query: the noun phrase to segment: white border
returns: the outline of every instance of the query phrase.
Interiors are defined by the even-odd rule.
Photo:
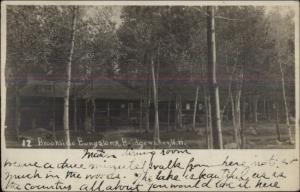
[[[5,1],[1,3],[1,120],[1,161],[3,164],[3,158],[7,156],[12,156],[21,158],[25,156],[22,155],[31,156],[38,159],[40,155],[51,154],[51,152],[55,152],[58,157],[70,155],[76,155],[82,151],[79,149],[73,149],[69,150],[63,149],[7,149],[5,145],[4,129],[5,115],[6,94],[5,80],[6,47],[6,6],[9,5],[91,5],[100,5],[116,5],[120,6],[125,5],[146,5],[150,6],[171,5],[199,6],[208,5],[217,5],[221,6],[234,5],[277,6],[293,6],[295,10],[295,86],[296,120],[296,130],[295,149],[259,149],[237,150],[218,150],[196,149],[192,149],[189,151],[200,153],[202,157],[204,157],[208,159],[214,156],[219,156],[228,153],[241,156],[248,154],[259,154],[263,156],[264,154],[275,153],[281,155],[286,155],[291,154],[299,156],[299,134],[300,114],[299,110],[300,106],[300,99],[299,86],[300,82],[299,73],[299,40],[299,2],[295,1],[39,1]],[[299,171],[295,179],[299,181]],[[113,150],[118,152],[123,150]]]
[[[299,91],[299,82],[300,84],[299,72],[300,68],[299,67],[299,50],[299,3],[295,1],[230,1],[2,1],[1,4],[1,113],[3,121],[1,121],[1,137],[4,138],[4,126],[6,98],[5,74],[6,52],[6,6],[9,5],[93,5],[97,5],[101,6],[106,5],[148,5],[152,6],[161,5],[184,5],[188,6],[207,5],[237,5],[274,6],[294,6],[295,14],[295,81],[296,91],[295,95],[296,113],[296,149],[299,149],[299,139],[297,135],[299,136],[299,130],[300,118],[299,109],[300,105],[299,100],[300,96]],[[2,147],[4,143],[2,138]]]
[[[88,5],[99,6],[114,5],[118,6],[127,5],[154,6],[173,5],[197,6],[212,5],[226,6],[235,5],[244,5],[267,6],[286,6],[293,7],[295,11],[295,88],[296,120],[295,131],[296,129],[295,148],[299,150],[299,137],[300,115],[299,111],[300,105],[299,100],[300,96],[299,91],[299,85],[300,81],[299,76],[299,35],[299,2],[295,1],[2,1],[1,4],[1,116],[1,138],[4,138],[4,131],[6,99],[5,73],[6,53],[6,6],[9,5]],[[1,139],[1,146],[5,146],[4,139]],[[288,148],[283,150],[289,150]]]
[[[94,5],[129,5],[140,5],[149,6],[170,5],[183,5],[187,6],[208,5],[216,5],[220,6],[227,5],[252,5],[261,6],[266,5],[273,6],[277,5],[286,6],[299,6],[299,3],[296,1],[145,1],[139,0],[141,1],[4,1],[3,4],[10,5]]]

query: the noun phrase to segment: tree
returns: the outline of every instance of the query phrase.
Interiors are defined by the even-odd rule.
[[[155,106],[155,114],[154,131],[154,142],[156,143],[160,143],[159,130],[159,124],[158,109],[157,92],[156,81],[157,81],[155,77],[154,67],[154,63],[152,59],[151,62],[151,70],[152,74],[153,88],[154,108]]]
[[[21,118],[20,107],[21,103],[20,90],[26,83],[27,75],[31,73],[40,73],[44,75],[49,71],[46,54],[49,50],[47,46],[47,33],[45,33],[46,29],[44,23],[45,16],[44,18],[43,8],[39,6],[7,6],[7,54],[6,67],[5,71],[7,80],[9,87],[14,87],[14,98],[14,109],[14,121],[12,125],[15,129],[17,138],[19,137],[20,131],[20,122]],[[10,97],[7,97],[10,104]]]
[[[152,13],[150,8],[136,7],[124,7],[122,10],[121,18],[123,21],[117,32],[121,45],[119,49],[120,55],[119,61],[120,65],[120,74],[137,78],[140,73],[141,77],[144,74],[146,78],[146,83],[138,86],[132,86],[130,81],[127,82],[128,85],[133,87],[137,89],[141,93],[144,106],[143,105],[144,110],[143,110],[145,117],[145,131],[148,132],[150,131],[149,115],[150,111],[151,97],[150,85],[151,73],[151,65],[155,57],[149,54],[151,51],[154,52],[151,47],[152,30],[148,30],[150,28],[151,22],[150,18]]]
[[[198,103],[199,91],[199,87],[197,86],[195,93],[194,109],[193,116],[193,124],[192,122],[193,126],[192,128],[194,132],[196,129],[196,116]]]
[[[219,104],[219,93],[216,76],[216,55],[215,28],[214,7],[208,6],[207,9],[207,15],[208,13],[207,22],[207,28],[208,60],[208,79],[210,95],[211,100],[212,120],[213,147],[216,149],[222,149],[223,147],[223,143],[221,125],[220,109]]]
[[[274,48],[274,54],[275,58],[273,58],[273,62],[277,64],[277,70],[280,74],[282,101],[284,108],[284,112],[286,124],[288,130],[289,136],[289,143],[293,143],[292,129],[290,123],[290,110],[288,104],[288,95],[286,91],[286,81],[285,83],[286,75],[286,71],[291,70],[289,76],[293,77],[293,73],[292,73],[294,65],[294,45],[293,41],[294,37],[294,27],[292,19],[294,17],[292,11],[284,17],[280,14],[278,9],[274,8],[276,9],[271,10],[269,14],[270,28],[270,37],[273,42]],[[276,110],[278,107],[276,105]]]
[[[72,61],[73,59],[74,48],[76,33],[75,35],[76,30],[77,14],[78,7],[72,7],[72,14],[73,12],[72,22],[71,43],[70,49],[67,66],[67,86],[65,91],[64,102],[64,128],[66,147],[69,148],[70,148],[71,143],[70,140],[69,121],[69,100],[70,96],[71,80]]]
[[[228,80],[228,82],[221,85],[223,99],[221,101],[224,105],[222,113],[231,112],[231,118],[233,127],[234,141],[238,148],[242,147],[243,135],[246,118],[246,111],[250,112],[249,108],[252,107],[252,116],[255,124],[257,123],[259,106],[258,107],[259,98],[268,95],[272,89],[268,80],[265,80],[270,77],[269,67],[273,65],[267,60],[272,57],[272,53],[270,53],[271,44],[268,31],[269,24],[265,14],[265,7],[241,6],[243,7],[220,7],[217,14],[222,15],[221,19],[217,21],[221,22],[218,26],[223,33],[217,33],[220,45],[218,51],[219,55],[219,59],[225,61],[223,65],[220,66],[219,73],[223,74]],[[226,106],[231,102],[231,109]],[[250,116],[246,119],[250,120]],[[228,97],[226,94],[228,91]]]

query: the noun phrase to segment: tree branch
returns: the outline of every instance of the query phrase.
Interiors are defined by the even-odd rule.
[[[216,19],[220,19],[232,21],[245,21],[245,19],[240,19],[230,18],[222,16],[215,16]]]
[[[222,16],[215,16],[216,19],[220,19],[232,21],[245,21],[245,19],[242,19],[230,18]],[[190,7],[202,13],[206,16],[208,17],[209,16],[206,12],[202,10],[197,7]]]

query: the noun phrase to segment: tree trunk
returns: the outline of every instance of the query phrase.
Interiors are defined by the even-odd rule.
[[[241,120],[241,129],[240,133],[241,137],[241,148],[244,148],[246,143],[244,143],[244,136],[245,124],[245,120],[246,106],[246,102],[244,96],[242,98],[242,105]]]
[[[197,86],[196,91],[194,105],[193,120],[193,131],[196,131],[196,115],[197,111],[198,99],[199,90],[199,86]]]
[[[146,96],[145,99],[145,119],[146,123],[145,130],[146,133],[150,132],[150,107],[151,103],[150,101],[151,97],[150,84],[150,65],[148,69],[147,80]],[[144,63],[146,63],[145,61]]]
[[[242,91],[240,86],[240,90],[239,88],[237,95],[238,94],[237,96],[236,103],[237,122],[238,128],[237,126],[238,130],[238,137],[239,147],[241,148],[242,139],[241,136],[241,127],[242,129],[241,120],[241,93]]]
[[[86,131],[87,129],[86,125],[85,127],[86,123],[86,122],[88,118],[88,101],[89,100],[85,99],[85,114],[84,127]]]
[[[89,118],[88,113],[88,101],[86,98],[85,103],[85,116],[84,125],[85,131],[91,131],[89,129],[91,128],[86,125],[88,125],[87,120],[88,122],[88,116]]]
[[[213,144],[213,148],[216,149],[223,149],[222,129],[221,128],[220,108],[219,99],[219,91],[217,83],[216,72],[216,57],[215,26],[214,11],[214,7],[208,5],[207,10],[207,15],[208,13],[207,22],[207,32],[208,54],[208,70],[209,86],[211,103],[212,121]]]
[[[144,112],[146,112],[145,119],[146,123],[145,132],[148,132],[146,133],[150,132],[150,124],[149,120],[150,121],[149,117],[150,109],[150,98],[149,95],[146,99],[145,103],[146,107],[146,111]]]
[[[207,148],[210,149],[212,148],[212,128],[211,113],[211,109],[210,100],[209,96],[206,95],[206,91],[204,91],[205,105],[206,121],[206,138]]]
[[[227,109],[226,112],[226,116],[225,114],[226,120],[227,121],[229,121],[230,117],[230,110]]]
[[[69,100],[70,94],[71,80],[71,76],[72,60],[74,51],[75,37],[76,26],[77,18],[76,16],[77,8],[74,8],[73,11],[72,28],[71,45],[68,59],[67,68],[67,86],[65,91],[64,102],[64,130],[65,138],[66,148],[69,149],[71,144],[70,141],[69,121]]]
[[[52,116],[53,114],[52,123],[52,135],[54,140],[56,137],[56,95],[55,84],[53,81],[52,90],[52,114],[53,112]]]
[[[289,118],[289,110],[288,108],[286,96],[285,85],[284,73],[281,62],[278,64],[280,64],[281,78],[282,86],[282,90],[284,105],[286,120],[286,124],[288,129],[289,135],[289,142],[292,143],[293,143],[292,131],[291,128]]]
[[[130,104],[128,101],[127,106],[127,117],[128,121],[126,122],[128,122],[128,126],[130,126]]]
[[[235,97],[235,99],[231,94],[232,111],[232,121],[233,123],[234,139],[235,144],[236,142],[237,148],[240,148],[241,146],[240,128],[241,127],[240,118],[240,112],[239,99]]]
[[[211,115],[211,111],[210,98],[208,93],[207,92],[207,85],[203,85],[203,95],[205,108],[206,126],[205,130],[206,138],[207,149],[211,149],[212,147],[212,126]],[[204,75],[205,66],[203,65],[201,65],[202,71],[201,75],[204,76],[205,74]]]
[[[95,132],[96,130],[95,126],[96,128],[95,117],[96,107],[94,95],[94,83],[93,78],[92,76],[91,85],[91,90],[92,88],[91,92],[91,96],[92,108],[92,113],[91,124],[92,132]]]
[[[178,107],[179,109],[178,102],[178,97],[176,94],[175,98],[175,102],[174,105],[175,103],[174,117],[174,131],[176,131],[178,122]]]
[[[258,112],[257,114],[258,109],[258,105],[259,95],[255,95],[254,99],[254,103],[253,112],[255,127],[258,122]]]
[[[266,98],[264,95],[263,100],[263,116],[266,121],[268,119],[267,114],[267,105]]]
[[[241,147],[241,141],[242,143],[241,138],[242,140],[241,135],[241,127],[242,129],[241,122],[241,100],[242,86],[240,86],[237,94],[236,105],[237,118],[238,128],[237,126],[238,130],[238,135],[239,147]]]
[[[19,139],[20,133],[20,123],[21,119],[20,106],[20,99],[19,90],[16,84],[15,89],[15,124],[16,138]]]
[[[151,70],[152,74],[153,88],[153,96],[154,102],[155,114],[154,131],[154,143],[158,143],[160,142],[159,129],[159,123],[158,108],[157,91],[155,76],[154,66],[153,59],[152,57],[151,62]]]
[[[278,105],[276,105],[276,128],[277,140],[280,141],[281,141],[281,137],[279,123],[279,118]]]
[[[179,95],[179,126],[181,130],[183,128],[182,113],[182,102],[181,95]]]
[[[73,105],[74,103],[73,119],[74,129],[76,133],[78,131],[77,120],[77,98],[76,93],[77,95],[75,86],[74,84],[74,98],[73,103],[74,101]]]
[[[110,111],[110,104],[111,103],[107,102],[107,127],[109,128],[111,126],[111,122]]]
[[[168,121],[167,124],[167,131],[169,131],[170,127],[170,101],[168,101],[168,108],[167,121]]]
[[[239,128],[238,119],[237,115],[238,115],[236,103],[237,103],[234,98],[232,94],[230,95],[231,99],[232,111],[231,109],[232,113],[232,118],[233,130],[234,134],[233,137],[235,144],[236,142],[237,148],[240,148],[239,135]]]
[[[271,112],[270,107],[270,101],[266,100],[266,120],[269,121],[270,119],[270,110]]]
[[[224,114],[228,105],[229,104],[230,104],[231,99],[231,95],[230,97],[231,93],[232,81],[234,74],[236,70],[237,64],[237,62],[236,62],[233,67],[233,69],[229,77],[228,93],[228,95],[222,110],[221,113],[221,120],[223,120],[224,116]],[[228,66],[228,60],[226,55],[226,69],[227,73],[229,71]],[[230,110],[227,110],[227,114],[228,112]],[[227,115],[227,119],[228,121],[228,117]]]
[[[140,119],[139,124],[139,129],[142,130],[143,122],[143,99],[141,95],[140,100],[140,106],[139,119]]]
[[[160,61],[160,39],[159,42],[157,50],[157,57],[156,72],[156,76],[155,80],[156,86],[156,95],[158,98],[159,84],[159,77]],[[159,102],[157,98],[156,103],[157,101],[157,107],[159,106],[158,103]],[[154,68],[154,74],[155,72],[155,66],[153,66]]]
[[[241,100],[242,86],[242,82],[238,82],[241,83],[237,85],[235,92],[234,93],[231,89],[231,95],[230,93],[232,108],[232,118],[234,133],[234,142],[236,143],[237,147],[237,148],[241,148],[242,143],[241,136]],[[241,71],[241,75],[238,75],[242,77],[243,77],[243,73]]]

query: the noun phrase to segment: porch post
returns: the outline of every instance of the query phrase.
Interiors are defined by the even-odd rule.
[[[107,102],[107,117],[108,127],[112,126],[110,124],[111,121],[110,118],[110,104],[111,103]]]
[[[143,115],[143,111],[142,104],[143,106],[142,98],[141,96],[140,101],[140,120],[139,127],[141,131],[142,129],[142,125]]]
[[[167,131],[169,131],[170,125],[170,101],[168,101],[168,108],[167,121],[168,121],[167,124],[168,122],[167,127]]]

